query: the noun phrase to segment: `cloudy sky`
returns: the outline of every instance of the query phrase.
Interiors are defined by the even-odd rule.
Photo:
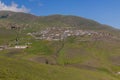
[[[81,16],[83,17],[92,19],[104,24],[107,24],[117,28],[120,28],[120,0],[0,0],[0,11],[4,10],[8,10],[16,12],[22,12],[29,13],[41,16],[44,15],[58,14],[71,15]]]

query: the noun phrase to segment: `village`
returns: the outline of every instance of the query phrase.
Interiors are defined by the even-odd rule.
[[[104,37],[107,38],[112,36],[108,33],[102,32],[101,32],[90,30],[84,30],[76,28],[70,27],[48,27],[50,28],[46,28],[36,32],[28,33],[27,34],[28,36],[32,36],[35,40],[44,40],[53,41],[57,41],[61,40],[61,41],[66,39],[67,38],[71,36],[82,37],[83,36],[87,36],[91,37],[95,39],[100,39]],[[28,45],[16,45],[11,47],[7,45],[1,45],[0,47],[0,51],[6,49],[25,49],[29,47]],[[18,43],[17,41],[15,42]],[[17,39],[17,37],[15,38]]]
[[[36,32],[26,34],[29,35],[35,38],[36,39],[44,40],[53,41],[63,40],[67,38],[67,37],[74,36],[86,36],[84,35],[88,36],[99,37],[97,36],[102,37],[108,37],[112,36],[108,33],[103,32],[99,32],[90,30],[83,30],[75,28],[70,27],[64,28],[66,27],[62,28],[63,27],[59,28],[57,27],[53,27],[51,28],[47,28],[43,30]]]

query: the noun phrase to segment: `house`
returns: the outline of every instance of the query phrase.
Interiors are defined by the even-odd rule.
[[[118,72],[116,73],[120,75],[120,72]]]
[[[18,45],[14,47],[17,49],[25,49],[29,47],[26,45]]]

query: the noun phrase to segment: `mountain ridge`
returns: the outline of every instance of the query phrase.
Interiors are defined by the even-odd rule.
[[[38,16],[31,14],[27,13],[17,12],[4,11],[0,11],[0,16],[4,16],[3,17],[4,20],[5,18],[4,19],[5,15],[7,19],[8,17],[8,20],[12,20],[13,22],[17,20],[22,23],[24,23],[24,21],[28,23],[30,22],[28,21],[32,22],[36,22],[35,21],[42,23],[40,22],[47,22],[45,23],[50,22],[56,22],[54,21],[60,22],[66,24],[70,24],[67,26],[77,27],[81,27],[82,26],[86,27],[87,26],[91,26],[89,28],[95,27],[96,28],[101,29],[102,26],[104,28],[108,27],[107,26],[96,21],[89,19],[78,16],[70,15],[65,15],[57,14],[46,16]],[[99,27],[100,25],[101,27]]]

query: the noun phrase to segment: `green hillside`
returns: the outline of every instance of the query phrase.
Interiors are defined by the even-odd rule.
[[[93,71],[82,69],[78,69],[65,67],[61,66],[62,67],[58,66],[54,66],[42,64],[33,63],[28,61],[20,60],[16,60],[3,57],[0,57],[0,79],[3,80],[55,80],[53,79],[62,80],[94,80],[92,79],[97,80],[120,80],[117,78],[118,77],[107,73],[103,71]]]
[[[104,25],[101,24],[93,20],[88,19],[81,17],[69,15],[58,15],[42,16],[35,16],[31,14],[23,13],[18,13],[6,11],[0,11],[0,20],[2,23],[1,22],[1,26],[3,22],[4,26],[8,27],[6,26],[8,25],[4,24],[5,21],[5,23],[9,24],[10,23],[14,23],[18,24],[20,23],[25,24],[29,24],[29,26],[34,27],[32,26],[36,27],[34,26],[41,27],[78,27],[82,29],[91,29],[95,30],[97,29],[102,30],[100,29],[104,30],[111,29],[110,26]]]
[[[105,25],[99,23],[93,20],[88,19],[80,17],[68,15],[62,15],[40,16],[35,16],[31,14],[22,13],[18,13],[5,11],[0,11],[0,49],[2,45],[3,46],[8,46],[8,48],[3,50],[0,50],[0,80],[120,80],[120,74],[118,74],[120,71],[120,30],[112,28],[112,27]],[[37,39],[32,36],[27,34],[29,34],[36,33],[47,28],[51,28],[51,27],[60,29],[64,28],[79,29],[85,31],[94,31],[97,35],[93,34],[93,35],[71,36],[66,38],[62,40],[55,41],[43,40]],[[28,45],[28,48],[24,49],[18,49],[14,48],[16,45],[16,39],[18,39],[18,45]]]

